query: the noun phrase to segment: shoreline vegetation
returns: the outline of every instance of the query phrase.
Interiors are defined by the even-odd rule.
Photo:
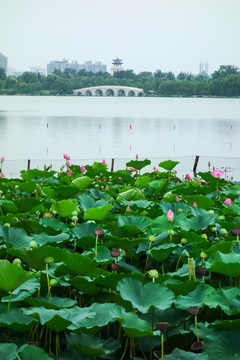
[[[230,65],[221,65],[219,69],[210,76],[204,73],[196,76],[190,73],[181,72],[176,76],[171,72],[166,73],[159,70],[155,72],[142,72],[136,75],[132,70],[120,71],[115,73],[113,77],[108,73],[94,73],[83,70],[78,71],[71,69],[66,69],[62,72],[56,69],[53,74],[46,76],[30,72],[25,72],[20,76],[16,77],[12,76],[7,76],[4,69],[0,67],[0,95],[38,95],[42,96],[57,95],[72,95],[74,89],[96,86],[113,85],[137,87],[143,89],[146,96],[167,97],[217,97],[236,98],[240,97],[240,72],[237,67]]]
[[[21,171],[21,179],[8,179],[4,177],[5,159],[2,155],[0,159],[0,327],[1,333],[0,354],[7,360],[23,360],[34,358],[40,360],[63,359],[168,360],[202,359],[214,360],[239,359],[240,313],[240,182],[227,181],[223,178],[224,172],[216,169],[208,161],[208,171],[199,173],[193,178],[187,173],[183,179],[178,178],[175,169],[180,162],[169,160],[158,163],[161,170],[142,174],[142,169],[152,163],[149,159],[139,160],[138,156],[126,164],[126,170],[109,171],[105,160],[84,166],[74,165],[68,154],[63,154],[64,163],[57,172],[50,168]]]

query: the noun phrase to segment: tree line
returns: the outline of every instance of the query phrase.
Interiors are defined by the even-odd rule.
[[[218,70],[209,76],[202,74],[195,76],[190,73],[180,72],[177,76],[172,72],[162,72],[160,69],[155,72],[143,72],[136,74],[131,70],[115,72],[113,77],[108,73],[95,73],[82,70],[66,69],[62,72],[56,69],[53,74],[46,76],[27,71],[17,77],[11,76],[7,76],[4,69],[0,67],[0,95],[6,94],[9,95],[23,94],[34,95],[58,95],[72,94],[74,89],[94,86],[109,85],[117,85],[138,87],[143,89],[147,96],[205,96],[236,97],[240,96],[240,71],[236,66],[230,65],[221,65]]]

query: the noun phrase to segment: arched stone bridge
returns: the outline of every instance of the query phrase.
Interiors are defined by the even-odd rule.
[[[107,86],[99,86],[82,88],[73,90],[73,95],[78,96],[128,96],[132,97],[137,96],[141,96],[145,95],[143,89],[139,88],[124,86],[114,86],[111,85]]]

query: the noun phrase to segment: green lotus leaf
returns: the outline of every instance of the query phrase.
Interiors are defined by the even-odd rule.
[[[5,260],[0,260],[0,289],[1,289],[7,292],[12,292],[20,286],[25,282],[37,276],[36,274],[23,270],[19,265],[10,263],[9,261]]]
[[[233,252],[228,254],[224,254],[219,251],[216,251],[205,263],[205,265],[206,269],[212,272],[216,272],[231,277],[238,277],[240,273],[240,254],[233,253]]]
[[[37,211],[33,209],[35,208],[41,204],[40,201],[33,197],[27,197],[21,196],[20,198],[14,201],[15,204],[19,211],[24,213],[32,211],[33,213]],[[43,205],[40,206],[42,207],[44,211],[44,209]]]
[[[147,175],[140,175],[136,181],[135,184],[135,186],[147,187],[148,185],[151,181],[151,177]]]
[[[173,291],[176,297],[180,295],[186,295],[197,287],[197,283],[195,281],[189,280],[183,282],[179,280],[173,279],[167,279],[164,284],[170,289]]]
[[[117,223],[119,227],[121,227],[131,234],[137,234],[145,231],[148,226],[150,225],[150,221],[147,217],[139,216],[118,216],[118,220]]]
[[[166,192],[163,196],[163,197],[162,201],[165,202],[172,203],[176,202],[176,194],[175,194],[170,191],[168,192]]]
[[[205,298],[210,294],[214,292],[216,290],[209,285],[205,284],[200,284],[196,287],[197,288],[186,295],[183,295],[185,296],[180,295],[177,297],[174,303],[176,308],[180,309],[185,310],[192,306],[194,306],[203,307],[204,305]]]
[[[92,220],[101,221],[107,216],[109,212],[113,207],[111,204],[108,204],[98,208],[89,208],[84,214],[84,219],[87,220]]]
[[[63,233],[56,235],[52,236],[47,234],[44,232],[40,233],[42,234],[33,234],[32,236],[33,240],[37,242],[37,244],[41,246],[44,245],[53,245],[57,246],[66,242],[67,242],[70,236],[69,234]]]
[[[62,217],[70,217],[72,216],[72,212],[77,211],[78,211],[78,207],[76,203],[74,201],[70,200],[62,200],[52,204],[50,211],[56,211],[59,216]]]
[[[110,251],[109,249],[102,245],[98,245],[97,254],[97,263],[105,265],[109,264],[115,260],[115,258],[111,256]],[[94,251],[95,253],[95,249],[93,249]]]
[[[178,247],[178,245],[174,244],[164,244],[157,247],[152,248],[150,251],[150,255],[156,260],[160,262],[162,262],[168,258],[168,257],[172,252],[172,251]]]
[[[77,178],[72,181],[72,186],[76,187],[80,190],[84,190],[85,189],[89,186],[92,181],[92,179],[87,176],[82,176]]]
[[[169,360],[208,360],[208,355],[204,353],[199,354],[195,354],[192,352],[187,352],[178,348],[175,348],[173,352],[171,354],[167,355],[164,356],[164,359]]]
[[[131,312],[127,313],[126,311],[124,314],[124,320],[121,325],[124,331],[128,337],[136,338],[146,336],[153,335],[153,333],[151,327],[151,322],[149,322],[145,320],[140,319],[135,313]]]
[[[0,343],[0,360],[14,360],[16,359],[17,345],[12,343]]]
[[[163,215],[162,215],[153,220],[152,221],[152,225],[151,230],[152,228],[153,233],[157,234],[161,233],[166,232],[170,229],[170,224],[169,222],[166,214],[165,214]],[[189,226],[187,226],[187,222],[186,215],[185,213],[182,213],[178,215],[174,215],[173,222],[171,223],[171,227],[173,228],[175,227],[179,227],[183,230],[189,230]]]
[[[238,295],[240,298],[240,288],[229,288],[223,289],[225,288],[221,289],[217,289],[215,292],[211,293],[205,298],[204,303],[210,308],[216,308],[219,306],[227,315],[231,315],[232,311],[231,306],[233,309],[234,305],[233,301]]]
[[[167,288],[156,283],[148,283],[143,286],[141,282],[137,279],[130,278],[126,278],[119,281],[117,285],[117,289],[120,293],[120,296],[125,300],[131,301],[132,307],[138,309],[142,313],[147,313],[150,307],[154,307],[162,310],[166,309],[170,307],[174,299],[174,295],[172,291]]]
[[[140,170],[146,166],[151,164],[151,161],[147,159],[143,160],[131,160],[131,161],[126,163],[127,168],[128,167],[132,167],[138,170]]]
[[[68,226],[59,220],[55,218],[48,218],[47,217],[39,219],[39,223],[43,225],[45,227],[51,227],[55,230],[58,231],[67,232],[69,230]]]
[[[146,242],[146,239],[142,238],[132,239],[130,239],[126,237],[120,238],[116,236],[110,235],[106,235],[105,238],[106,239],[104,242],[105,246],[109,248],[112,247],[114,247],[122,249],[126,251],[127,250],[129,250],[141,243]],[[147,243],[147,249],[149,246],[148,241]]]
[[[237,319],[233,320],[227,320],[219,321],[217,320],[210,324],[209,325],[208,327],[210,328],[219,329],[223,329],[227,330],[232,331],[240,330],[240,319]]]
[[[61,262],[63,260],[69,256],[68,251],[64,249],[61,249],[57,247],[52,247],[48,245],[44,246],[38,247],[33,250],[19,249],[10,249],[9,248],[8,253],[14,256],[19,258],[26,263],[32,268],[38,271],[40,270],[44,270],[46,267],[45,258],[49,256],[53,257],[55,263]]]
[[[38,323],[38,321],[32,317],[21,313],[19,309],[14,309],[1,314],[0,315],[0,326],[8,328],[14,330],[18,332],[26,332],[32,328],[32,327]]]
[[[37,297],[35,298],[31,298],[25,299],[25,301],[34,307],[43,307],[47,309],[55,309],[55,310],[64,308],[68,308],[72,307],[77,304],[77,301],[73,300],[74,299],[55,297]]]
[[[93,260],[83,255],[82,255],[75,253],[70,253],[63,261],[67,266],[69,270],[73,271],[72,272],[82,276],[87,274],[95,268],[96,264]]]
[[[134,210],[143,209],[147,209],[149,207],[154,205],[154,202],[146,200],[135,200],[127,201],[124,199],[120,201],[121,205],[124,205],[126,207],[129,205],[130,208]]]
[[[21,358],[21,360],[30,360],[34,359],[41,360],[53,360],[47,354],[41,347],[37,347],[32,345],[26,345],[28,346],[24,346],[19,349],[18,352]]]
[[[5,210],[6,213],[11,213],[15,214],[18,213],[18,209],[16,205],[15,205],[13,201],[7,200],[2,200],[1,198],[0,202],[0,206],[1,206],[3,210]]]
[[[58,195],[58,198],[62,200],[63,199],[68,199],[74,197],[74,195],[78,193],[79,191],[79,189],[77,187],[73,186],[67,186],[61,185],[54,188],[54,192]],[[53,193],[51,197],[55,197],[53,195]],[[44,193],[44,188],[42,188],[43,190]]]
[[[195,194],[190,196],[184,195],[182,196],[183,200],[185,200],[188,204],[192,206],[195,201],[197,205],[197,208],[201,208],[206,210],[210,210],[214,205],[214,204],[213,200],[206,196],[199,194],[201,195],[197,195]]]
[[[223,360],[235,360],[240,358],[240,348],[239,343],[240,331],[230,331],[217,329],[207,336],[204,342],[204,349],[208,356],[208,360],[216,360],[214,359]]]
[[[43,180],[46,178],[50,178],[54,177],[54,175],[58,172],[54,171],[49,171],[47,172],[43,170],[33,169],[28,169],[27,171],[23,170],[21,172],[21,177],[22,179],[27,181],[33,179],[37,177]]]
[[[166,182],[164,181],[158,180],[154,180],[150,182],[149,185],[150,188],[156,191],[158,191],[162,190],[162,189],[164,186]]]
[[[11,297],[11,303],[14,302],[25,300],[29,297],[33,295],[39,288],[40,290],[40,285],[39,281],[35,278],[31,278],[19,286],[12,292]],[[9,295],[1,298],[1,302],[9,302]]]
[[[166,161],[160,162],[158,166],[161,167],[166,170],[169,171],[173,170],[174,167],[180,163],[177,161],[168,160]]]
[[[184,209],[182,210],[187,211],[191,208],[190,207],[189,205],[182,202],[177,203],[175,202],[169,202],[163,201],[165,202],[161,202],[159,206],[163,211],[165,213],[166,213],[171,209],[174,214],[177,214],[179,208],[180,209]],[[173,196],[175,196],[175,200],[173,201],[176,201],[176,195]]]
[[[97,294],[102,291],[103,288],[98,286],[94,283],[94,281],[89,278],[80,276],[77,276],[68,281],[71,285],[85,294],[90,295],[92,296]]]
[[[22,229],[20,228],[16,228],[4,226],[0,226],[0,237],[3,237],[4,240],[7,244],[16,249],[23,248],[29,248],[29,243],[32,239],[32,238],[28,236],[26,232]]]
[[[126,201],[137,200],[143,199],[143,195],[140,189],[136,188],[132,188],[130,189],[120,193],[117,197],[117,201],[121,201],[121,200],[125,199]]]

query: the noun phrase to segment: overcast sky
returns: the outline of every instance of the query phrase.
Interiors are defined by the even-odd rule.
[[[240,0],[63,0],[0,0],[0,52],[8,57],[8,66],[21,71],[29,70],[31,66],[40,66],[45,68],[48,62],[65,58],[70,61],[75,60],[82,63],[88,60],[97,61],[107,64],[109,73],[113,57],[118,57],[123,59],[125,69],[132,69],[137,73],[144,71],[154,71],[158,69],[165,71],[173,71],[176,75],[181,71],[199,73],[199,62],[208,62],[210,74],[221,65],[231,64],[240,67]]]

